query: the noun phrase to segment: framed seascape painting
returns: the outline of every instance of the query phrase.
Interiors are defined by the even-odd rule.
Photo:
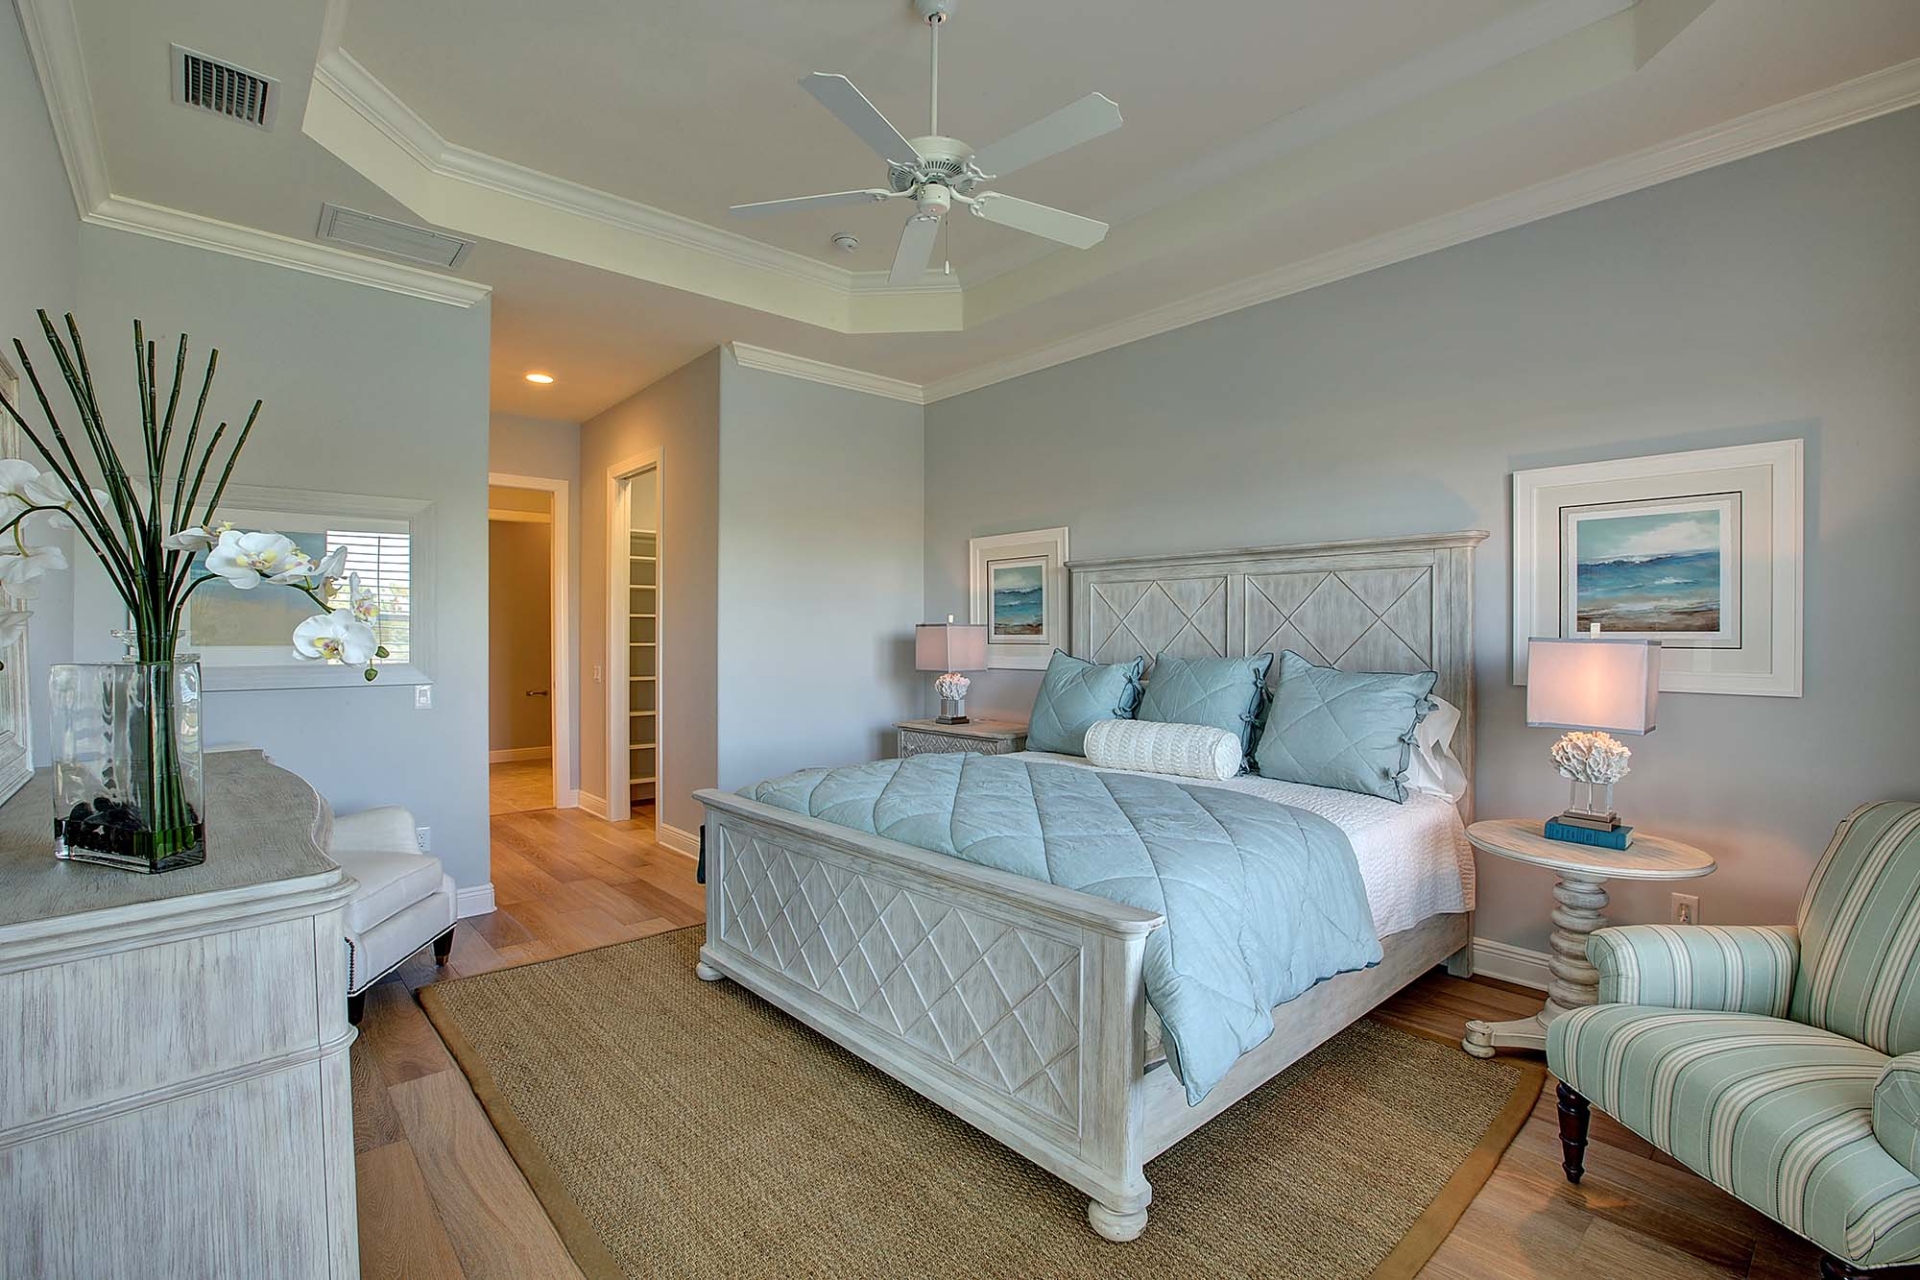
[[[1524,685],[1527,638],[1584,634],[1597,624],[1604,635],[1660,641],[1662,691],[1798,696],[1801,691],[1802,442],[1794,440],[1518,472],[1514,476],[1514,683]]]
[[[1065,527],[971,539],[969,546],[970,621],[988,628],[988,667],[1000,669],[1045,669],[1054,647],[1065,648],[1065,567],[1069,534]]]

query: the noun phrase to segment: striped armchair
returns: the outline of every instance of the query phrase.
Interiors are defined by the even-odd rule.
[[[1888,802],[1863,806],[1843,822],[1814,870],[1794,927],[1634,926],[1599,930],[1590,938],[1589,957],[1600,973],[1598,1004],[1563,1015],[1548,1028],[1548,1062],[1558,1079],[1564,1172],[1577,1184],[1583,1171],[1590,1101],[1678,1161],[1823,1249],[1822,1276],[1839,1280],[1920,1261],[1920,804]]]

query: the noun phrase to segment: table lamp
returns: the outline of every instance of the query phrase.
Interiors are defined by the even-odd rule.
[[[1527,709],[1528,726],[1572,729],[1554,745],[1551,755],[1560,775],[1570,781],[1569,809],[1546,823],[1544,834],[1550,838],[1623,850],[1631,846],[1631,826],[1623,826],[1613,808],[1613,786],[1629,772],[1630,751],[1607,731],[1643,736],[1654,730],[1660,665],[1660,642],[1603,637],[1596,626],[1588,636],[1575,638],[1539,638],[1529,639]]]
[[[941,701],[941,711],[936,722],[943,724],[962,724],[970,722],[965,712],[965,700],[971,681],[960,672],[984,670],[987,665],[987,629],[985,625],[957,624],[951,614],[945,623],[920,624],[916,625],[916,670],[941,673],[934,684]]]

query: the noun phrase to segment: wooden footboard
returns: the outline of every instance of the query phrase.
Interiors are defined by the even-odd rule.
[[[1104,899],[1007,874],[707,789],[696,794],[706,807],[707,942],[702,949],[702,978],[731,977],[964,1120],[1090,1195],[1093,1226],[1114,1238],[1133,1238],[1144,1226],[1151,1192],[1143,1175],[1139,1102],[1145,1004],[1141,970],[1146,937],[1164,917]]]
[[[1090,1195],[1089,1224],[1107,1239],[1130,1240],[1144,1230],[1151,1193],[1143,1164],[1467,943],[1471,916],[1440,916],[1386,940],[1383,964],[1330,979],[1275,1011],[1275,1035],[1241,1059],[1199,1107],[1187,1107],[1183,1088],[1165,1066],[1146,1071],[1143,959],[1147,936],[1165,921],[1160,915],[860,833],[719,791],[696,793],[706,806],[707,937],[698,974],[704,979],[732,978],[997,1140]]]

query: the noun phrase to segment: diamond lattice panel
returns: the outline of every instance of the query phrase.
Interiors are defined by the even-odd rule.
[[[1433,575],[1426,567],[1247,575],[1245,582],[1245,623],[1248,654],[1290,649],[1317,663],[1349,670],[1390,671],[1422,670],[1432,665]]]
[[[1078,1131],[1079,1118],[1080,951],[1072,946],[758,838],[743,838],[722,827],[723,940],[857,1016],[1040,1115]]]
[[[1123,662],[1139,656],[1151,660],[1164,651],[1191,658],[1221,657],[1227,654],[1227,579],[1221,576],[1140,581],[1093,584],[1088,621],[1092,635],[1103,637],[1090,656],[1096,662]]]

